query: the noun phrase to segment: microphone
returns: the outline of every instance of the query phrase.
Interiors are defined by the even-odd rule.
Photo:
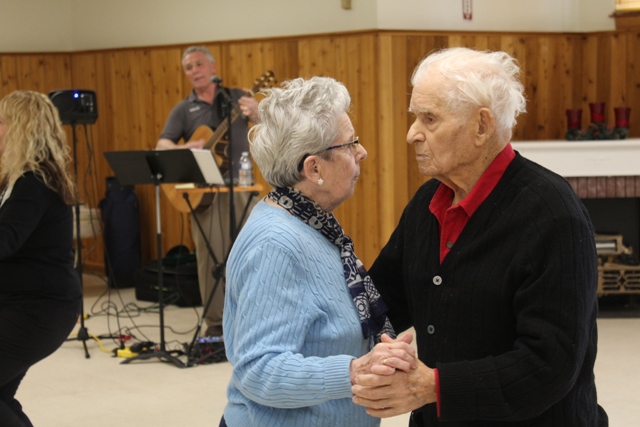
[[[223,79],[217,76],[218,75],[213,75],[210,79],[211,82],[218,85],[222,83]]]

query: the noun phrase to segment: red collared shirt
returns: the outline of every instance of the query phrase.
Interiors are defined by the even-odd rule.
[[[429,208],[439,221],[440,235],[440,263],[445,258],[475,211],[493,190],[503,175],[506,169],[516,155],[511,144],[507,144],[482,175],[470,193],[457,205],[451,206],[453,198],[453,190],[443,184],[440,185],[431,201]]]
[[[451,206],[453,198],[453,190],[443,184],[439,186],[430,204],[429,209],[438,219],[440,231],[440,264],[453,246],[474,212],[493,190],[502,177],[508,166],[515,157],[515,152],[510,144],[507,144],[482,175],[470,193],[457,205]],[[440,383],[437,369],[434,369],[437,403],[437,415],[440,416]]]

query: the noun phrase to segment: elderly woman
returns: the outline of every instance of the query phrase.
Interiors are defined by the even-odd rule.
[[[75,186],[66,168],[69,151],[56,109],[46,96],[38,93],[17,91],[8,95],[0,101],[0,263],[0,418],[2,426],[23,427],[32,425],[15,397],[18,386],[30,367],[55,351],[66,339],[76,323],[81,303],[81,288],[79,278],[74,268],[73,241],[73,219],[71,206],[75,199]]]
[[[252,129],[251,152],[265,179],[274,188],[265,199],[256,205],[233,247],[227,265],[227,290],[225,302],[224,331],[227,356],[234,369],[228,389],[228,402],[221,425],[232,427],[261,426],[377,426],[380,420],[366,414],[364,409],[352,403],[351,383],[356,374],[367,372],[372,364],[387,364],[406,371],[415,366],[413,348],[408,345],[411,337],[393,342],[388,336],[369,353],[383,333],[393,334],[384,312],[385,307],[362,264],[353,253],[353,243],[344,233],[331,212],[352,195],[360,172],[360,162],[366,158],[367,151],[360,145],[347,112],[350,105],[350,97],[345,87],[331,78],[314,77],[308,80],[299,78],[284,84],[282,89],[271,89],[259,106],[260,123]]]
[[[451,48],[431,54],[420,63],[413,75],[410,111],[416,117],[407,134],[407,142],[413,146],[420,173],[433,177],[420,188],[407,206],[394,233],[371,268],[371,275],[389,306],[389,317],[398,330],[415,327],[420,360],[418,368],[408,373],[360,376],[354,388],[356,403],[370,407],[369,414],[384,417],[412,411],[411,426],[607,426],[607,414],[598,406],[593,370],[597,349],[596,310],[597,261],[593,230],[587,211],[565,179],[515,153],[510,143],[517,116],[526,108],[516,60],[504,52],[481,52],[463,48]]]

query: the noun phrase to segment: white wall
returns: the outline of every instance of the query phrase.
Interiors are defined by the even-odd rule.
[[[609,17],[615,10],[615,0],[472,0],[472,21],[464,20],[462,10],[462,0],[377,0],[378,18],[378,29],[419,30],[491,31],[545,32],[586,32],[615,30],[615,21]]]
[[[79,24],[72,29],[78,50],[111,47],[174,44],[218,40],[227,40],[331,32],[376,28],[375,0],[353,0],[354,6],[351,10],[341,9],[341,0],[107,0],[73,0],[74,12]],[[86,16],[100,16],[98,20],[80,20]]]
[[[352,10],[341,9],[341,0],[1,0],[0,5],[0,52],[76,51],[97,49],[187,43],[209,41],[298,35],[372,29],[423,30],[574,32],[606,31],[615,29],[614,20],[608,16],[614,11],[615,0],[474,0],[473,5],[473,21],[465,21],[462,17],[462,0],[352,0]]]
[[[0,52],[62,51],[70,51],[75,50],[75,46],[70,29],[72,24],[71,7],[71,0],[0,0]]]

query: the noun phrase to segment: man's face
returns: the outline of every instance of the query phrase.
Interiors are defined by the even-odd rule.
[[[196,89],[203,89],[208,87],[211,83],[211,77],[216,74],[216,64],[209,61],[204,53],[200,52],[193,52],[187,55],[186,55],[182,62],[183,68],[185,73],[192,85]]]
[[[472,111],[465,110],[455,111],[448,107],[444,101],[444,79],[437,71],[428,71],[413,89],[410,105],[410,112],[416,117],[407,134],[407,142],[414,145],[419,169],[422,175],[433,177],[447,183],[465,174],[465,168],[477,160],[475,156],[474,143],[477,126],[471,118]]]

